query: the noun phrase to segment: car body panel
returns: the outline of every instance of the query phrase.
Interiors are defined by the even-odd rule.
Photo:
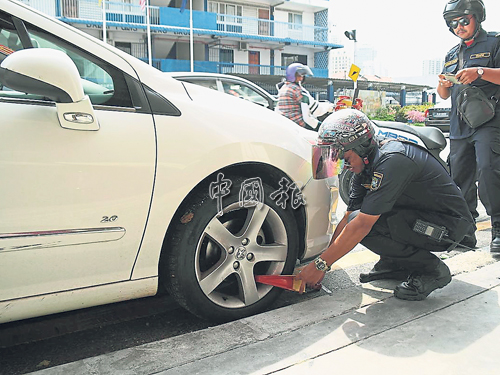
[[[69,311],[88,307],[120,302],[143,297],[153,296],[157,293],[158,285],[158,277],[143,279],[133,280],[84,288],[76,289],[50,294],[17,299],[6,303],[0,302],[0,323],[8,322],[52,314],[58,312]]]

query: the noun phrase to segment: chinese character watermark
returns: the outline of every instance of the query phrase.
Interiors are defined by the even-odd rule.
[[[245,180],[241,185],[239,196],[239,205],[246,208],[258,206],[259,210],[261,208],[264,202],[264,191],[261,178],[257,177]]]
[[[269,195],[272,200],[283,209],[286,209],[287,202],[290,201],[291,206],[294,210],[307,203],[297,182],[290,182],[287,178],[282,177],[279,183],[280,188]],[[264,204],[265,195],[262,181],[260,177],[245,179],[241,184],[239,194],[239,206],[244,208],[257,207],[259,210]],[[223,212],[222,198],[230,194],[230,188],[232,185],[232,181],[224,178],[224,174],[219,171],[216,182],[210,183],[209,189],[209,195],[211,199],[217,199],[217,208],[218,212],[217,216],[221,216]]]
[[[222,198],[230,193],[230,188],[232,184],[232,181],[228,179],[224,179],[224,173],[218,173],[217,178],[215,182],[210,183],[209,190],[209,195],[211,199],[217,199],[217,209],[218,213],[217,216],[221,216],[223,213]]]
[[[293,209],[296,209],[302,205],[306,205],[306,202],[299,187],[296,182],[290,183],[291,182],[284,177],[279,181],[280,188],[272,193],[271,193],[270,197],[272,200],[276,200],[276,204],[282,208],[286,210],[286,204],[289,198],[291,199],[291,205]],[[289,192],[290,190],[291,197],[290,197]]]

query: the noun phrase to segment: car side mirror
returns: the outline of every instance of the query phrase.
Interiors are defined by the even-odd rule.
[[[79,72],[71,59],[62,51],[46,48],[31,48],[17,51],[6,57],[0,65],[0,82],[11,89],[22,92],[44,96],[56,102],[57,113],[60,124],[63,128],[78,130],[99,130],[99,125],[89,98],[84,93]]]

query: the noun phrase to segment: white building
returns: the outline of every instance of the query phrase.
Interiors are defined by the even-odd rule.
[[[430,75],[434,76],[440,74],[441,74],[444,64],[444,59],[440,58],[442,59],[438,59],[424,60],[422,64],[422,75],[427,76],[425,75]]]
[[[315,77],[328,78],[328,50],[343,47],[331,41],[340,40],[329,17],[329,0],[247,0],[216,1],[206,0],[188,0],[186,9],[181,12],[182,0],[149,0],[149,16],[150,43],[148,39],[148,24],[145,10],[141,9],[140,0],[20,0],[30,6],[70,24],[98,38],[103,39],[103,3],[106,10],[106,42],[146,61],[151,60],[153,65],[163,71],[191,71],[229,73],[252,76],[282,76],[287,65],[293,62],[302,62],[312,68]],[[190,4],[192,4],[192,44],[190,40]]]
[[[329,69],[331,74],[349,72],[351,66],[353,62],[353,53],[345,49],[338,49],[331,52],[331,56]]]

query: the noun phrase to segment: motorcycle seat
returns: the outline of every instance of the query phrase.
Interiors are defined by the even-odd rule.
[[[372,120],[378,127],[386,128],[403,131],[407,133],[412,134],[420,138],[429,150],[437,149],[442,150],[446,147],[446,140],[444,135],[440,129],[433,127],[420,127],[412,126],[399,122],[386,121],[382,121]]]

